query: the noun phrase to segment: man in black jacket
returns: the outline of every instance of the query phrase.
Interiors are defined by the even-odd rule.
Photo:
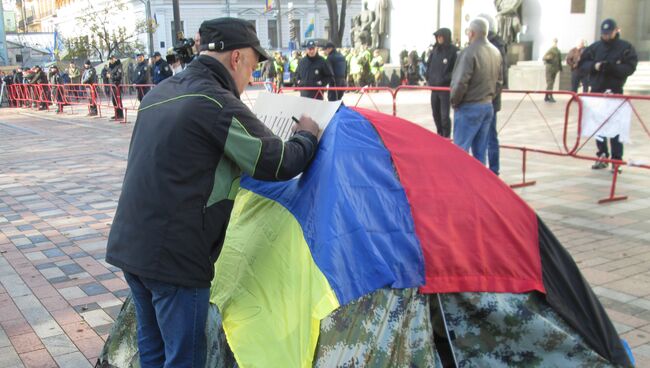
[[[592,93],[604,93],[623,94],[623,87],[628,77],[634,73],[638,62],[638,58],[634,47],[626,41],[620,39],[619,30],[616,23],[613,19],[605,19],[601,25],[601,40],[594,43],[583,52],[578,67],[584,75],[589,75],[589,82]],[[606,137],[596,136],[597,155],[600,160],[610,157]],[[619,135],[610,138],[612,149],[611,159],[622,160],[623,152],[623,145],[619,140]],[[591,169],[605,169],[608,165],[604,161],[597,161]]]
[[[446,28],[441,28],[434,33],[436,39],[436,43],[428,59],[426,71],[428,85],[436,87],[449,87],[452,79],[452,75],[458,52],[458,48],[451,43],[451,31]],[[436,126],[437,134],[448,139],[451,133],[450,108],[450,95],[448,91],[431,91],[431,104],[434,122]]]
[[[335,84],[333,72],[323,57],[318,54],[316,43],[311,39],[307,44],[306,56],[301,59],[298,65],[297,74],[298,87],[326,87],[328,84],[334,86]],[[306,97],[323,100],[324,98],[323,91],[319,90],[304,90],[300,92],[302,97]]]
[[[151,89],[147,86],[141,86],[148,84],[148,78],[150,74],[148,65],[143,53],[139,53],[136,58],[138,64],[135,69],[133,75],[134,73],[133,83],[136,85],[138,101],[142,101],[144,95]]]
[[[121,87],[123,75],[122,65],[120,60],[114,55],[110,57],[109,66],[109,75],[111,83],[114,87],[111,88],[111,97],[114,108],[115,113],[111,120],[121,120],[124,118],[123,113],[123,109],[121,95]]]
[[[200,27],[201,53],[184,71],[166,80],[153,89],[143,98],[133,132],[122,191],[108,241],[106,261],[122,269],[132,292],[138,325],[138,342],[141,367],[205,367],[206,345],[205,327],[209,302],[209,290],[214,273],[214,263],[219,255],[242,172],[257,179],[275,181],[293,178],[307,167],[316,151],[318,127],[312,119],[303,116],[296,126],[294,137],[285,142],[264,126],[240,99],[259,61],[269,58],[261,47],[253,26],[248,21],[232,18],[221,18],[203,22]]]
[[[49,92],[48,81],[46,73],[45,73],[38,64],[34,68],[34,74],[31,79],[30,82],[33,86],[34,95],[33,93],[34,101],[38,101],[39,105],[38,110],[44,110],[48,109],[49,101]]]
[[[84,71],[82,75],[81,83],[88,86],[89,94],[89,112],[88,116],[94,116],[98,115],[97,104],[96,106],[97,96],[97,89],[96,85],[98,81],[97,73],[90,60],[86,60],[84,64]]]
[[[346,80],[347,64],[345,58],[341,53],[337,51],[336,47],[333,42],[328,42],[323,50],[327,56],[326,60],[332,71],[334,76],[335,86],[338,87],[346,87]],[[328,100],[333,101],[342,99],[344,91],[328,91]]]

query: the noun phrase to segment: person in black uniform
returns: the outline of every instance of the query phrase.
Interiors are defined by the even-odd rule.
[[[441,28],[435,32],[436,42],[429,57],[426,69],[427,85],[437,87],[449,87],[452,79],[452,75],[458,52],[458,48],[451,43],[451,31],[446,28]],[[431,91],[431,104],[434,122],[436,126],[437,134],[448,139],[451,133],[450,104],[450,93],[447,91]]]
[[[84,70],[81,80],[82,84],[88,85],[89,93],[89,111],[88,116],[94,116],[98,115],[98,111],[96,103],[97,99],[97,89],[96,85],[98,81],[97,73],[90,60],[86,60],[84,64]]]
[[[316,44],[312,39],[306,44],[307,48],[306,55],[299,61],[297,72],[297,82],[299,87],[325,87],[328,85],[335,86],[334,74],[324,58],[318,54]],[[304,90],[300,92],[302,97],[313,98],[323,100],[324,98],[323,91],[315,90]]]
[[[123,112],[121,94],[121,87],[123,75],[122,65],[120,60],[116,56],[112,55],[109,62],[109,73],[108,73],[111,82],[115,87],[111,88],[111,95],[112,103],[114,107],[115,114],[110,120],[122,120],[124,116],[123,117]]]
[[[337,50],[333,42],[328,42],[323,50],[327,56],[327,62],[334,75],[335,85],[337,87],[345,87],[346,85],[347,63],[344,56]],[[333,101],[342,99],[344,91],[328,91],[328,100]]]
[[[133,82],[136,85],[144,85],[148,84],[148,80],[150,73],[148,64],[145,58],[143,53],[139,53],[136,57],[137,65],[134,71],[134,75]],[[136,86],[137,91],[137,95],[138,101],[142,101],[144,95],[151,89],[147,86]]]
[[[151,90],[142,100],[132,135],[127,166],[117,209],[108,239],[106,261],[122,269],[131,290],[136,313],[139,355],[141,367],[205,367],[207,348],[205,331],[211,283],[214,275],[214,263],[219,256],[241,176],[245,173],[256,179],[270,181],[289,180],[305,170],[316,153],[318,126],[311,118],[303,116],[295,127],[295,133],[287,142],[275,135],[253,114],[240,98],[260,60],[266,60],[268,56],[261,46],[253,26],[246,19],[220,18],[202,22],[200,27],[201,53],[183,72],[171,77]]]
[[[638,61],[638,56],[633,46],[628,42],[620,39],[620,30],[613,19],[605,19],[601,25],[601,39],[587,48],[581,56],[578,67],[584,75],[588,75],[591,93],[604,93],[623,94],[623,87],[628,77],[635,72]],[[603,169],[608,167],[607,162],[600,161],[609,157],[607,138],[596,136],[597,155],[600,160],[593,164],[592,169]],[[619,140],[618,135],[609,139],[612,146],[611,159],[622,160],[623,152],[623,145]]]

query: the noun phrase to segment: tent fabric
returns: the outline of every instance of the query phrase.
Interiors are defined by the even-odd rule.
[[[401,183],[405,188],[415,222],[415,228],[425,256],[426,283],[420,290],[426,293],[439,293],[473,291],[510,292],[544,291],[538,243],[537,221],[534,211],[501,180],[476,160],[470,159],[466,152],[439,136],[415,124],[399,118],[364,109],[355,109],[373,124],[385,146],[390,152]]]
[[[342,305],[383,287],[402,288],[418,287],[424,283],[424,264],[422,250],[416,235],[407,196],[394,171],[390,154],[383,145],[372,125],[361,115],[347,108],[341,108],[332,120],[322,136],[316,156],[309,169],[298,179],[287,182],[262,182],[246,177],[241,180],[242,187],[283,205],[292,213],[300,224],[314,261],[327,278]]]
[[[237,196],[222,252],[215,265],[215,275],[211,292],[211,302],[217,305],[224,318],[224,330],[240,367],[264,367],[269,366],[310,367],[317,341],[320,321],[339,306],[337,299],[324,276],[313,261],[299,225],[291,214],[280,204],[243,189]]]
[[[458,367],[583,367],[597,368],[615,366],[592,350],[580,335],[564,321],[545,300],[543,295],[533,292],[521,294],[501,293],[471,293],[441,294],[442,307],[449,332],[453,336],[452,345]]]
[[[543,278],[547,291],[546,300],[569,325],[581,334],[590,347],[607,359],[624,367],[629,367],[633,366],[626,350],[623,346],[616,330],[603,307],[587,282],[582,276],[577,266],[570,255],[544,223],[539,218],[539,229],[540,249],[543,268]]]

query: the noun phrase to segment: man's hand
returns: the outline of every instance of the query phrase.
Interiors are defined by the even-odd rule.
[[[312,134],[317,137],[320,129],[316,122],[308,116],[302,115],[298,122],[293,127],[294,132],[306,131]]]

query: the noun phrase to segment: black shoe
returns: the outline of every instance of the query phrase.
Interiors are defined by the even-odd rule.
[[[604,162],[603,160],[607,158],[604,154],[601,154],[598,159],[591,167],[592,169],[597,170],[604,169],[608,167],[608,163]]]

